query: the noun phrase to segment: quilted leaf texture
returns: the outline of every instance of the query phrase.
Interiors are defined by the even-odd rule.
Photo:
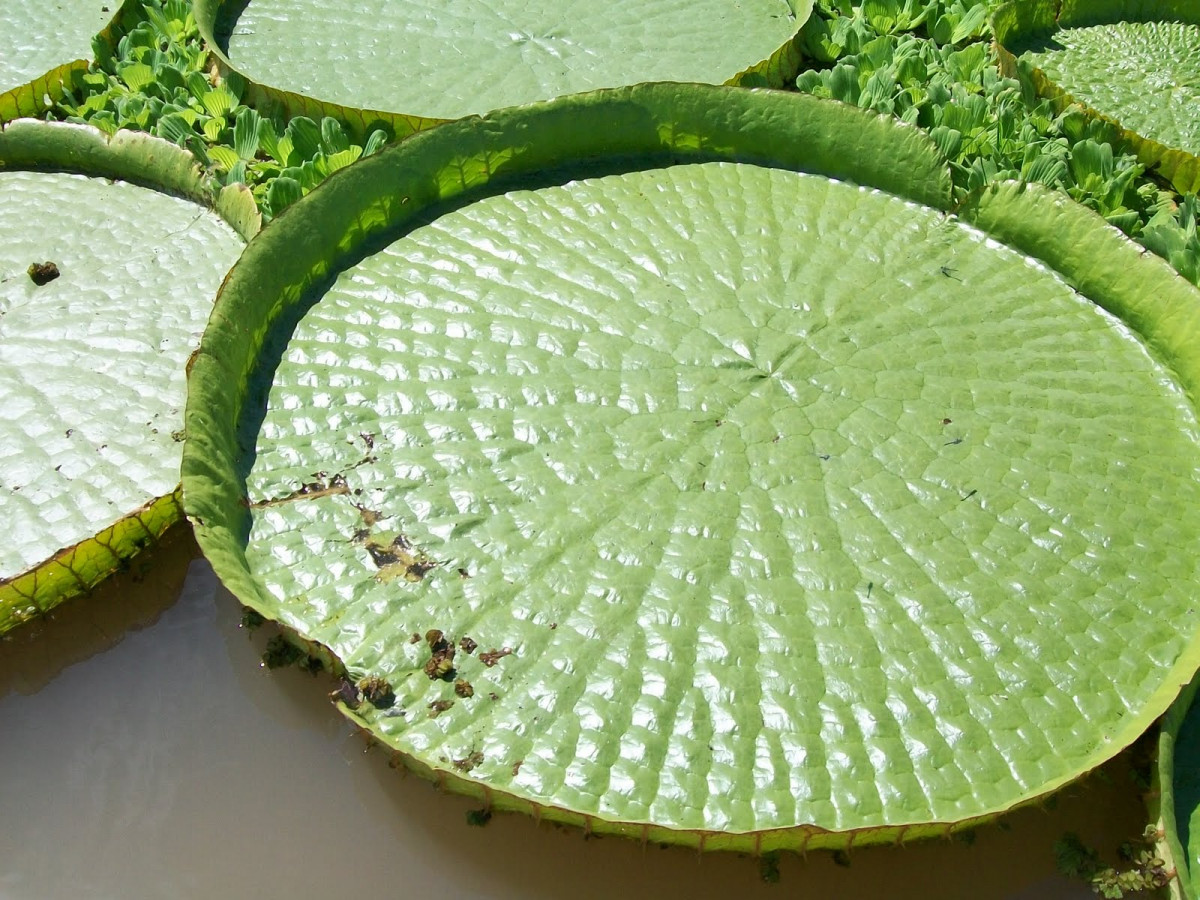
[[[1182,193],[1195,192],[1200,188],[1200,12],[1192,3],[1173,0],[1108,0],[1104,2],[1063,2],[1060,10],[1047,0],[1019,0],[998,9],[993,18],[1002,66],[1009,74],[1020,72],[1041,94],[1056,98],[1063,107],[1073,102],[1085,105],[1093,116],[1112,125],[1112,138],[1129,144],[1147,166],[1157,167]]]
[[[1163,711],[1196,665],[1193,542],[1200,531],[1194,348],[1172,336],[1194,327],[1200,293],[1081,208],[1045,192],[997,188],[950,217],[948,175],[918,132],[811,97],[660,84],[572,98],[441,127],[340,174],[270,226],[229,276],[191,375],[184,501],[215,569],[242,600],[332,656],[355,683],[388,683],[387,702],[352,702],[343,709],[419,772],[492,803],[605,831],[710,848],[765,850],[901,840],[946,832],[1041,796],[1113,756]]]
[[[113,178],[134,170],[140,180],[177,191],[190,187],[197,200],[213,203],[186,153],[158,139],[122,134],[111,142],[94,129],[21,121],[0,132],[0,199],[7,214],[0,225],[0,397],[4,412],[0,426],[0,503],[7,537],[0,552],[0,633],[93,585],[181,517],[177,496],[186,359],[196,346],[218,285],[244,245],[241,237],[218,213],[196,201]],[[73,167],[75,172],[35,171],[40,167]]]
[[[378,0],[374,2],[314,2],[310,0],[254,0],[248,4],[203,0],[197,6],[197,20],[206,37],[238,72],[271,89],[266,96],[299,111],[308,97],[331,105],[322,111],[345,118],[355,107],[404,114],[408,121],[393,123],[399,134],[438,121],[577,92],[649,81],[735,82],[779,87],[793,79],[800,63],[793,42],[812,10],[812,0],[656,0],[651,4],[622,0],[601,4],[551,2],[547,0],[503,0],[463,6],[428,0]]]
[[[0,94],[27,83],[51,69],[77,59],[90,59],[92,55],[91,39],[108,25],[121,4],[116,0],[71,0],[59,3],[48,3],[35,0],[5,0],[0,5]]]

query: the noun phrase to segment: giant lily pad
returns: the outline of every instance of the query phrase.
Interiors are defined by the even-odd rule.
[[[1146,165],[1155,167],[1183,193],[1200,191],[1200,9],[1185,0],[1052,0],[1017,0],[998,9],[993,20],[1002,68],[1009,74],[1021,73],[1041,94],[1055,99],[1061,107],[1081,102],[1094,117],[1111,125],[1113,139],[1128,143]]]
[[[1116,754],[1164,710],[1197,666],[1194,541],[1200,537],[1200,438],[1193,404],[1200,359],[1190,337],[1200,320],[1200,292],[1066,197],[1015,185],[994,187],[952,217],[949,176],[922,132],[836,104],[782,93],[652,84],[563,99],[439,127],[345,171],[269,225],[229,274],[189,377],[184,505],[218,574],[240,598],[346,671],[343,709],[418,772],[491,803],[605,831],[718,849],[835,846],[941,834],[1042,796]]]
[[[180,517],[177,496],[186,359],[195,348],[219,283],[242,249],[242,237],[212,206],[216,204],[248,236],[258,223],[248,192],[232,188],[218,197],[202,180],[191,156],[165,141],[121,132],[111,140],[90,127],[19,121],[0,131],[0,200],[6,216],[0,221],[0,459],[0,507],[7,527],[0,553],[0,633],[96,583]]]
[[[316,116],[329,113],[354,122],[362,121],[359,107],[402,115],[389,117],[402,132],[470,114],[591,89],[651,81],[747,82],[780,87],[793,79],[800,63],[793,41],[812,10],[812,0],[658,0],[650,7],[643,3],[567,4],[537,0],[496,0],[485,5],[458,7],[428,0],[334,3],[309,0],[200,0],[195,9],[200,30],[231,67],[268,89],[258,99],[281,99],[294,111]]]
[[[91,58],[93,36],[108,30],[119,15],[117,0],[71,0],[67,3],[47,3],[40,0],[3,0],[0,4],[0,122],[43,112],[62,92],[63,84],[87,69],[87,60]]]

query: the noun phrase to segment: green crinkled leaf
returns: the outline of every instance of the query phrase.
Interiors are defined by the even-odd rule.
[[[278,218],[229,274],[190,377],[184,503],[215,570],[242,601],[335,656],[351,679],[385,678],[397,704],[343,709],[419,772],[492,803],[606,831],[709,848],[767,850],[891,841],[943,833],[1043,795],[1113,756],[1159,716],[1197,665],[1194,542],[1200,535],[1197,325],[1200,293],[1065,196],[1010,185],[977,194],[958,219],[949,215],[950,181],[932,144],[918,131],[807,97],[658,84],[576,97],[441,127],[355,164]]]
[[[1041,51],[1029,49],[1027,58],[1067,92],[1115,118],[1133,130],[1195,154],[1200,150],[1200,63],[1200,25],[1175,22],[1120,22],[1103,25],[1063,29],[1055,33],[1054,45]]]
[[[732,5],[724,0],[659,0],[651,12],[636,2],[564,6],[539,0],[499,0],[484,7],[459,8],[425,0],[397,0],[372,6],[304,0],[254,0],[249,4],[202,0],[197,5],[197,20],[202,32],[236,70],[269,89],[266,97],[313,118],[331,114],[344,119],[347,109],[387,110],[407,116],[414,130],[432,122],[570,93],[645,81],[734,82],[779,87],[793,79],[800,63],[792,43],[812,10],[812,0],[752,0]],[[299,108],[304,96],[317,107]]]
[[[248,194],[217,194],[201,180],[188,154],[158,139],[123,132],[110,141],[89,127],[19,121],[0,131],[0,197],[7,216],[0,223],[0,402],[0,455],[5,461],[0,500],[8,535],[0,554],[0,633],[98,582],[180,517],[176,498],[184,392],[184,364],[197,343],[216,287],[243,247],[236,231],[216,213],[174,194],[185,193],[219,210],[247,235],[258,226]],[[30,267],[52,262],[58,275],[39,284]],[[111,178],[129,177],[156,190]]]
[[[1200,181],[1200,9],[1185,0],[1113,0],[1064,3],[1058,13],[1051,0],[1019,0],[998,9],[993,20],[1003,69],[1024,76],[1039,93],[1056,99],[1063,107],[1072,102],[1084,103],[1096,117],[1112,126],[1111,139],[1130,145],[1144,164],[1158,168],[1181,192],[1198,192]]]

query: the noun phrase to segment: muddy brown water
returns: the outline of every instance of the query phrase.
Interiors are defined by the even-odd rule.
[[[18,631],[0,644],[0,893],[2,900],[113,898],[319,898],[350,896],[425,898],[727,898],[920,898],[924,900],[1082,900],[1096,895],[1055,873],[1053,843],[1069,830],[1107,854],[1144,828],[1146,815],[1123,758],[1061,794],[1049,808],[1025,809],[978,830],[971,845],[960,840],[854,851],[845,867],[826,852],[781,858],[778,884],[763,883],[755,859],[593,838],[514,815],[497,815],[483,828],[467,824],[477,802],[441,793],[429,784],[391,769],[383,752],[370,751],[326,699],[331,683],[296,670],[268,671],[258,663],[269,629],[250,634],[240,626],[241,609],[198,554],[190,535],[179,529],[156,554],[151,569],[120,576],[86,599],[65,604],[48,622]]]

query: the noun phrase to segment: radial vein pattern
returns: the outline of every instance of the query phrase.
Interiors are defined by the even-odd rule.
[[[247,552],[253,571],[279,600],[282,620],[333,649],[352,672],[386,676],[398,694],[395,708],[364,713],[397,748],[518,795],[607,818],[740,832],[810,823],[828,829],[968,818],[1071,774],[1156,687],[1192,632],[1197,535],[1196,419],[1173,379],[1124,328],[1045,270],[935,211],[828,179],[741,165],[707,163],[641,172],[491,198],[438,218],[352,268],[308,311],[282,353],[247,483],[254,514]],[[455,663],[471,697],[424,672],[430,629],[504,653],[490,665],[461,650]]]

